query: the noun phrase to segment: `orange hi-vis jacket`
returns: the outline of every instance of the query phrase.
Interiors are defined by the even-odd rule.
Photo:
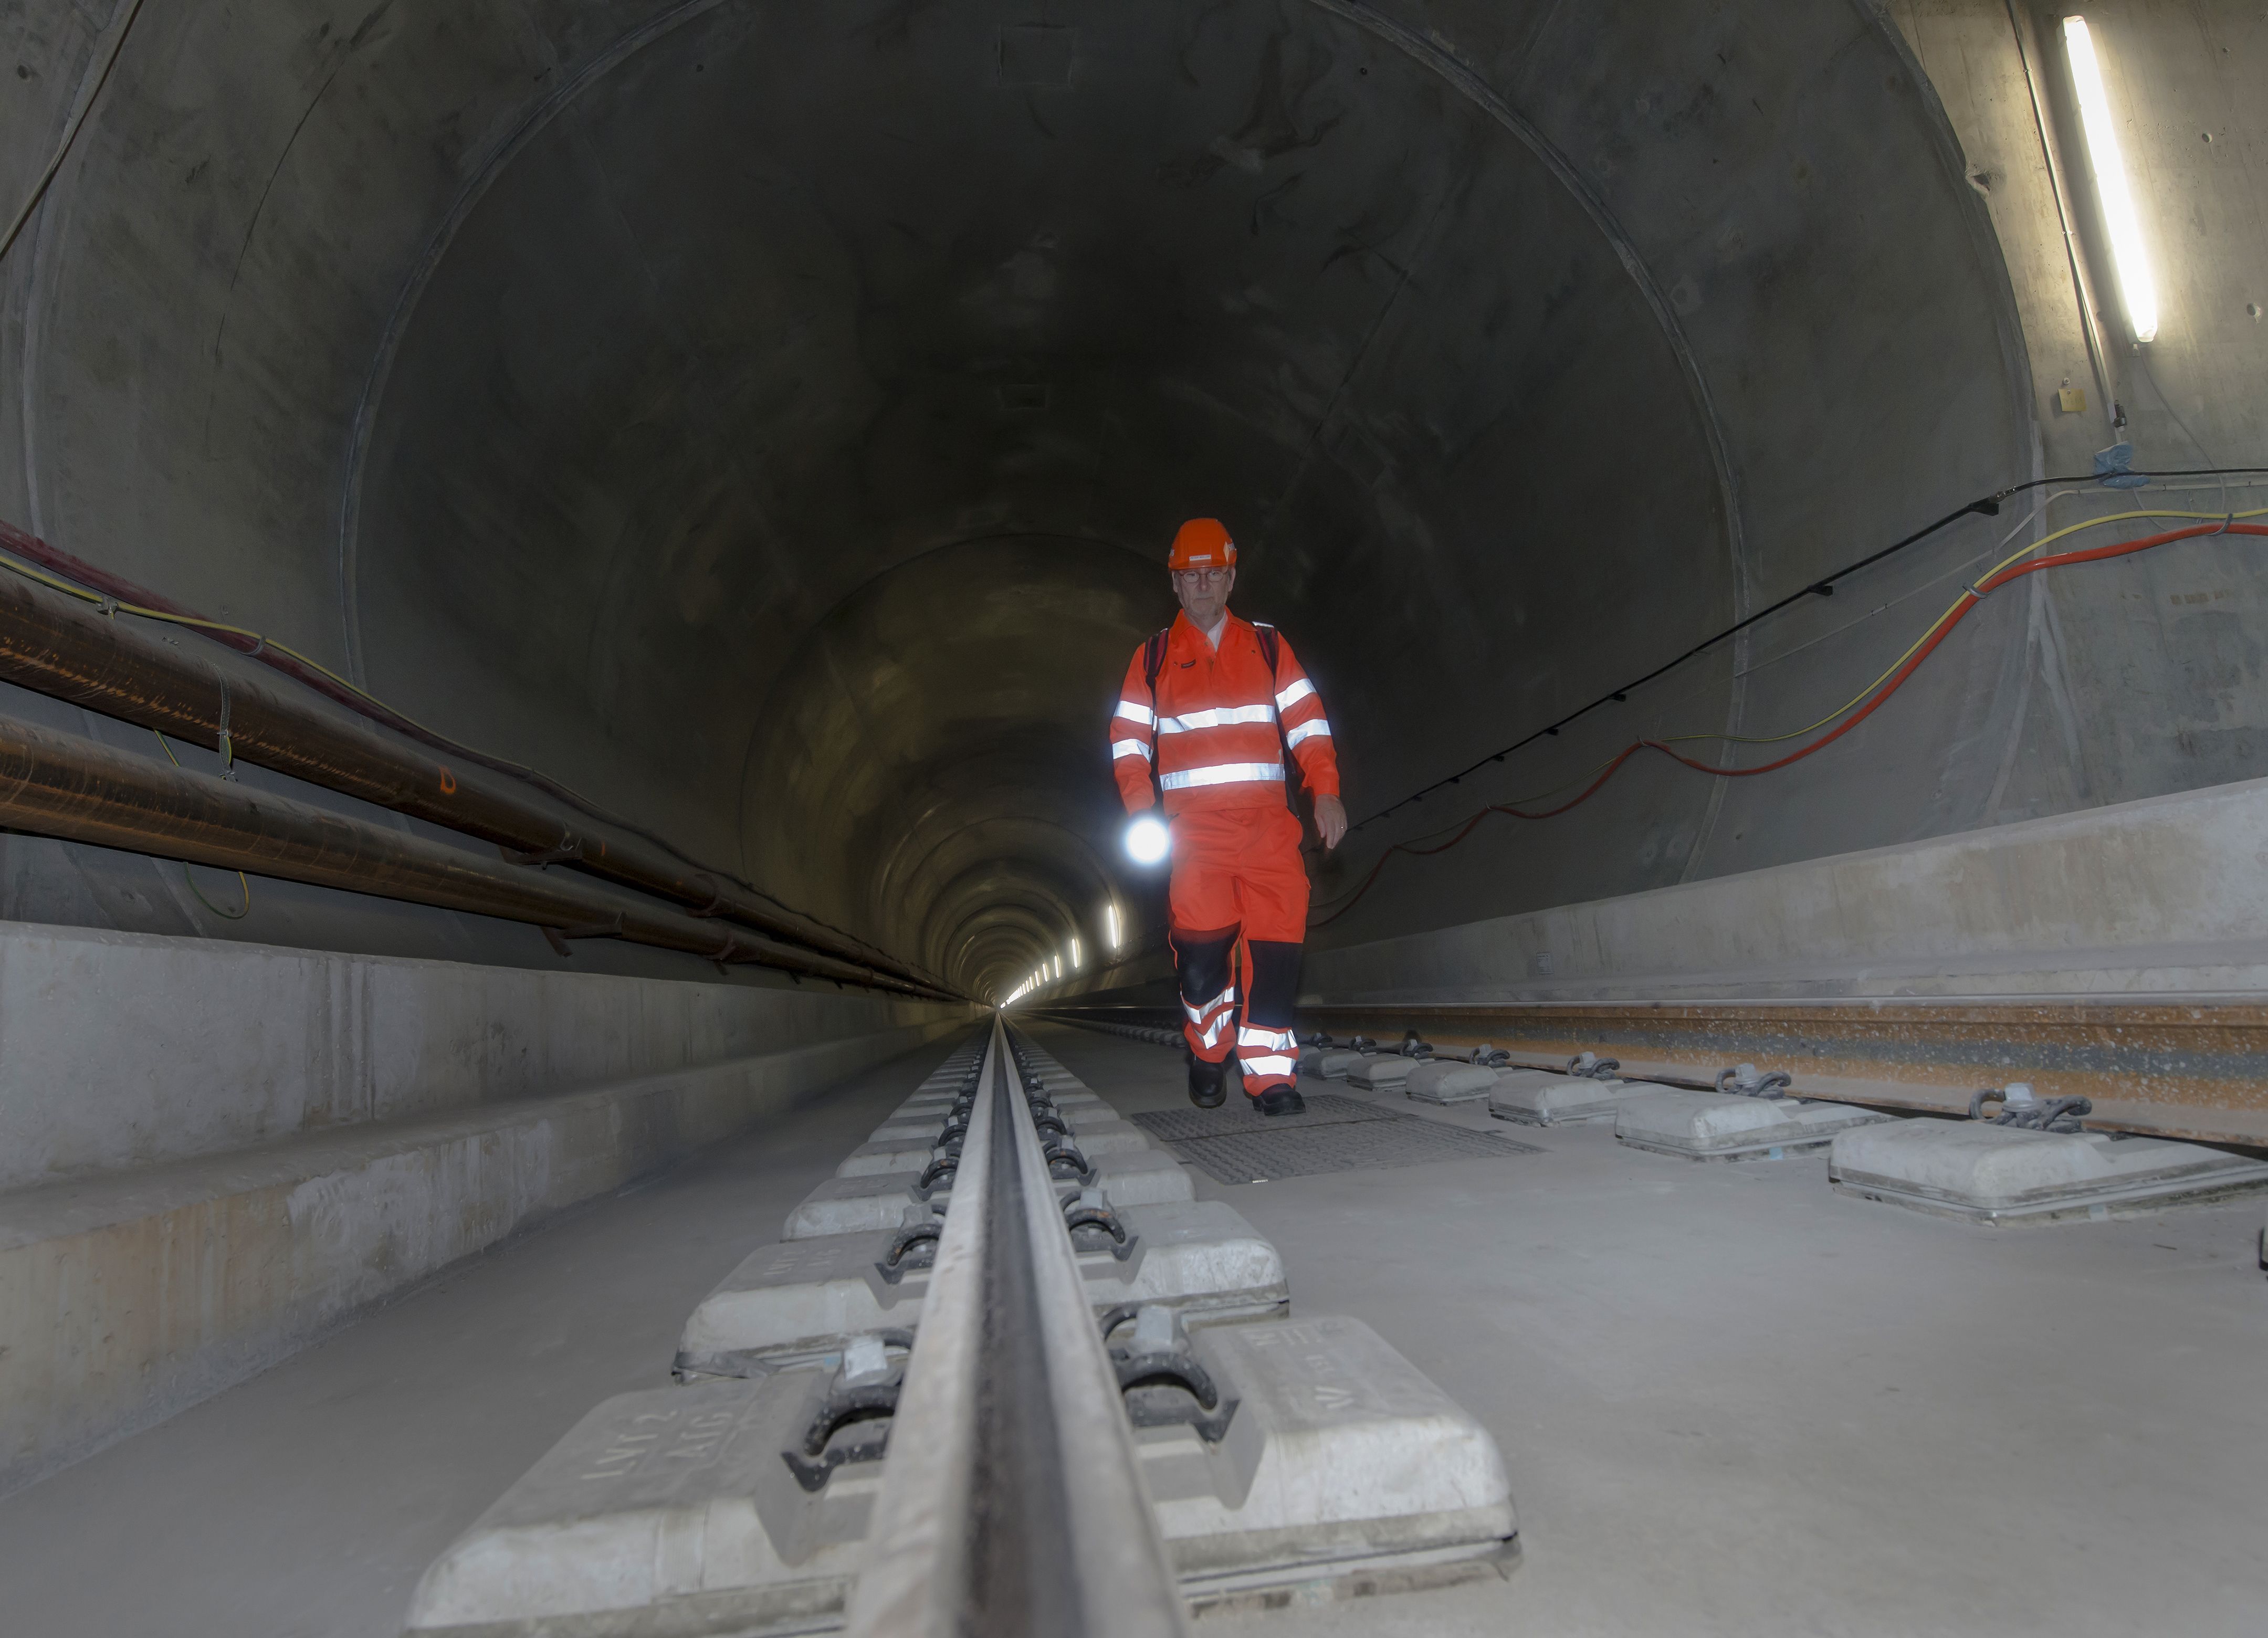
[[[1221,631],[1218,653],[1184,613],[1170,626],[1153,695],[1145,675],[1145,652],[1136,649],[1110,726],[1114,770],[1126,808],[1137,813],[1154,805],[1153,770],[1167,812],[1285,806],[1283,753],[1287,742],[1311,794],[1336,796],[1340,791],[1334,748],[1322,703],[1288,644],[1278,638],[1277,663],[1271,674],[1254,624],[1229,615]]]

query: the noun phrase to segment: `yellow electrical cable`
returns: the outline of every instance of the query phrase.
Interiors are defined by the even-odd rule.
[[[237,871],[245,902],[242,909],[233,911],[225,910],[207,899],[195,882],[189,864],[180,860],[186,882],[193,894],[212,912],[230,920],[239,920],[248,915],[250,902],[248,881],[241,870]],[[151,729],[172,764],[178,769],[181,766],[162,732]]]
[[[1958,598],[1894,660],[1848,702],[1806,727],[1768,737],[1705,733],[1660,737],[1654,742],[1664,745],[1711,740],[1734,743],[1769,744],[1796,738],[1827,726],[1861,705],[1919,648],[1955,615],[1963,599]],[[2108,524],[2144,519],[2242,520],[2268,515],[2268,507],[2229,513],[2166,510],[2129,512],[2082,520],[2045,535],[2005,558],[1970,583],[1979,585],[2018,561],[2072,534]],[[1540,792],[1509,799],[1494,806],[1516,807],[1545,799],[1589,780],[1616,760],[1611,756],[1575,775]],[[1410,840],[1415,842],[1454,828],[1448,825]]]
[[[1660,742],[1673,743],[1713,739],[1734,743],[1769,744],[1800,737],[1833,722],[1864,702],[1959,610],[1962,599],[1958,598],[1896,660],[1849,701],[1812,724],[1773,736],[1697,734],[1666,739]],[[2065,527],[2014,552],[1970,583],[1979,586],[2015,563],[2067,535],[2103,524],[2143,519],[2246,520],[2268,514],[2268,506],[2234,513],[2216,513],[2183,511],[2139,511],[2108,515]]]

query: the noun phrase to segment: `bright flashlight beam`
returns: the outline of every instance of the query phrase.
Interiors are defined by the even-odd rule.
[[[1124,846],[1129,855],[1136,863],[1145,866],[1154,865],[1164,860],[1170,850],[1171,841],[1167,827],[1153,815],[1145,814],[1138,816],[1128,825],[1124,837]]]
[[[2081,118],[2101,212],[2110,239],[2118,284],[2133,337],[2139,343],[2154,341],[2158,328],[2158,298],[2096,55],[2085,18],[2073,15],[2063,19],[2063,33],[2071,72],[2080,106]]]

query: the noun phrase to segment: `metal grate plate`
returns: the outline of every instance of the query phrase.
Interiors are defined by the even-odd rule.
[[[1202,1110],[1192,1107],[1131,1114],[1129,1118],[1153,1137],[1168,1142],[1257,1133],[1264,1119],[1267,1130],[1292,1129],[1357,1122],[1373,1122],[1409,1118],[1399,1111],[1381,1108],[1344,1096],[1326,1094],[1306,1096],[1304,1112],[1292,1116],[1263,1117],[1246,1105],[1250,1100],[1232,1091],[1228,1102],[1218,1109]]]
[[[1222,1184],[1239,1184],[1366,1169],[1395,1168],[1460,1159],[1543,1153],[1541,1148],[1517,1140],[1324,1096],[1308,1100],[1311,1113],[1318,1103],[1347,1105],[1362,1111],[1359,1116],[1272,1117],[1263,1128],[1251,1110],[1161,1111],[1131,1118],[1164,1140],[1174,1155]],[[1233,1113],[1237,1118],[1202,1135],[1180,1136],[1163,1128],[1163,1123],[1191,1117],[1204,1122]]]

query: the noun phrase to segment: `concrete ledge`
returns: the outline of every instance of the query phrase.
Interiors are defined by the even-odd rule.
[[[660,1074],[877,1031],[930,1016],[932,1007],[904,999],[808,986],[651,979],[573,970],[552,971],[0,922],[0,1190],[38,1188],[78,1177],[224,1154],[357,1123],[411,1121]]]
[[[952,1016],[560,1096],[483,1106],[437,1118],[379,1123],[0,1197],[0,1493],[18,1487],[284,1359],[359,1310],[564,1206],[588,1199],[784,1110],[838,1080],[968,1025]]]
[[[2260,867],[2268,857],[2268,780],[2252,780],[1856,852],[1307,954],[1302,1007],[1463,1002],[1611,1003],[1745,999],[2259,997],[2268,991],[2268,899]]]

